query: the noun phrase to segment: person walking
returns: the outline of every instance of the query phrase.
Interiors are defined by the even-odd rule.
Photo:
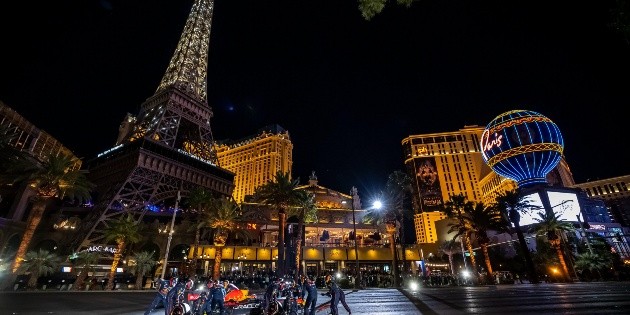
[[[315,311],[317,300],[317,290],[316,286],[315,281],[309,278],[304,281],[301,292],[301,298],[304,299],[304,296],[307,295],[306,300],[304,306],[304,315],[315,315]]]
[[[166,315],[170,315],[172,311],[177,298],[177,296],[180,290],[184,290],[185,286],[185,283],[180,281],[179,282],[179,277],[175,276],[170,279],[170,288],[166,297],[166,301],[165,306]]]
[[[158,279],[156,283],[156,288],[157,292],[155,297],[150,305],[144,313],[144,315],[148,315],[153,312],[160,303],[160,302],[164,305],[165,311],[165,315],[168,315],[167,311],[168,307],[166,298],[169,291],[169,281],[164,279]]]
[[[220,315],[224,315],[225,311],[224,300],[226,295],[226,291],[223,284],[219,281],[217,281],[214,286],[210,289],[209,298],[202,310],[205,310],[206,314],[212,314],[213,311],[218,308]]]
[[[329,292],[321,294],[331,297],[330,303],[331,315],[339,315],[338,307],[338,303],[341,302],[343,306],[348,313],[348,314],[352,314],[350,309],[345,300],[345,294],[335,281],[330,277],[328,277],[328,284]]]
[[[265,314],[271,313],[271,310],[273,306],[270,304],[274,301],[274,297],[277,298],[280,294],[280,292],[282,289],[283,278],[278,278],[277,279],[273,279],[271,283],[267,287],[264,296],[263,305],[264,311],[265,309]]]

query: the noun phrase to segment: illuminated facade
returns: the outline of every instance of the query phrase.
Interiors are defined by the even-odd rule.
[[[414,204],[416,213],[428,212],[440,209],[444,202],[449,200],[450,196],[462,194],[466,196],[469,201],[482,201],[482,192],[479,185],[480,179],[493,171],[483,162],[480,151],[480,139],[484,128],[475,125],[466,126],[458,131],[417,135],[410,136],[402,140],[406,170],[413,180],[414,192]]]
[[[414,223],[418,242],[430,240],[426,235],[422,236],[421,231],[426,233],[428,227],[434,227],[433,216],[426,217],[418,214],[433,212],[440,210],[442,205],[449,200],[451,196],[462,194],[470,201],[492,204],[498,194],[515,189],[517,185],[514,180],[501,176],[493,171],[484,161],[481,152],[481,138],[485,128],[477,125],[472,125],[453,132],[444,132],[409,136],[402,141],[407,173],[413,180],[414,197]],[[570,186],[574,183],[572,174],[565,160],[562,156],[558,164],[546,177],[549,184],[553,186]],[[436,234],[437,242],[443,242]]]
[[[581,189],[591,198],[603,200],[606,205],[610,210],[610,213],[614,221],[625,227],[630,227],[630,175],[624,175],[626,176],[615,177],[606,179],[590,181],[584,183],[580,183],[573,186]]]
[[[57,155],[63,154],[71,157],[76,160],[75,168],[80,169],[82,163],[80,159],[74,155],[74,153],[49,134],[35,126],[14,110],[0,101],[0,125],[7,128],[17,136],[12,140],[10,144],[19,149],[27,153],[41,162],[50,154]]]
[[[357,236],[358,258],[361,270],[389,270],[393,256],[389,246],[389,240],[383,226],[363,223],[362,219],[366,212],[362,207],[359,196],[354,196],[355,206],[353,219],[352,196],[320,185],[314,171],[307,184],[297,187],[312,193],[315,197],[317,215],[315,221],[307,221],[304,227],[302,254],[303,259],[302,267],[310,275],[320,275],[326,272],[343,271],[353,272],[356,268],[355,261],[354,240],[351,234],[353,230],[353,222],[356,224]],[[221,266],[221,271],[234,271],[238,267],[250,271],[277,268],[277,250],[278,218],[277,212],[265,206],[244,202],[243,207],[245,215],[252,214],[249,227],[255,230],[259,236],[250,246],[227,246],[222,249],[223,258]],[[202,261],[203,273],[207,273],[211,267],[217,247],[208,243],[196,249],[191,245],[187,256],[188,262],[195,256]],[[421,261],[422,248],[426,252],[437,252],[437,246],[431,243],[406,247],[405,256],[408,261]],[[286,221],[291,228],[287,228],[287,261],[293,261],[295,254],[290,248],[295,241],[294,236],[298,226],[290,216]],[[402,259],[403,251],[399,248],[397,252],[398,258]],[[417,264],[411,264],[415,272]]]
[[[278,171],[285,173],[290,172],[292,167],[292,153],[293,145],[290,139],[289,132],[285,130],[279,125],[270,125],[260,129],[257,134],[246,138],[235,141],[226,141],[217,143],[216,150],[220,166],[234,173],[234,190],[232,195],[236,202],[240,203],[245,200],[245,196],[252,195],[256,188],[273,179]]]
[[[49,134],[37,127],[10,107],[0,101],[0,125],[5,128],[16,137],[10,141],[10,145],[26,153],[36,161],[41,162],[50,155],[64,155],[69,156],[75,160],[74,168],[81,169],[82,161],[70,150]],[[26,186],[4,186],[0,191],[0,234],[0,258],[12,256],[17,249],[24,230],[24,223],[28,216],[30,198],[36,193]],[[37,244],[39,237],[35,237],[33,243]]]
[[[438,240],[438,235],[436,230],[436,226],[435,222],[446,218],[446,216],[443,212],[438,211],[417,213],[414,216],[414,221],[417,243],[436,243]]]

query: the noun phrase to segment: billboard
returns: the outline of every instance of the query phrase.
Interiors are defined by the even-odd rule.
[[[578,222],[577,215],[580,215],[580,219],[585,220],[581,215],[581,209],[578,200],[577,194],[573,192],[553,191],[548,190],[541,193],[546,194],[549,200],[551,209],[558,217],[559,222],[560,221]],[[536,219],[540,219],[538,212],[546,211],[538,191],[527,196],[523,199],[531,205],[535,206],[540,210],[533,210],[526,213],[521,213],[520,225],[524,226],[537,223]]]
[[[414,159],[415,173],[416,181],[423,211],[429,211],[441,207],[443,203],[441,188],[435,160],[435,157],[423,157]]]

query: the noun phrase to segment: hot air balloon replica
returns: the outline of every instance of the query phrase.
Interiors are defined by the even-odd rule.
[[[564,148],[564,143],[562,135],[557,125],[547,117],[537,112],[526,110],[513,110],[501,114],[496,117],[486,126],[481,138],[482,156],[485,163],[499,175],[515,180],[519,188],[523,188],[547,183],[546,175],[558,165],[562,156]]]

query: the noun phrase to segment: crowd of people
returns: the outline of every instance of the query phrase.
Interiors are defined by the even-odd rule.
[[[189,312],[195,315],[208,315],[217,310],[220,315],[224,315],[226,311],[225,302],[227,294],[233,291],[240,291],[239,286],[228,279],[217,280],[209,279],[198,279],[194,277],[179,277],[175,276],[168,279],[159,279],[155,281],[156,295],[149,305],[144,314],[148,315],[155,311],[162,304],[166,315],[184,314]],[[265,293],[258,311],[262,315],[280,314],[279,310],[287,310],[292,308],[303,307],[305,315],[315,315],[318,295],[326,296],[331,299],[322,305],[330,306],[330,314],[339,315],[338,304],[340,303],[350,315],[351,311],[345,300],[345,294],[339,285],[330,274],[325,277],[326,292],[319,294],[315,277],[300,276],[297,281],[265,275],[264,277],[254,277],[250,280],[254,281],[259,280],[264,285]],[[194,302],[190,310],[185,310],[184,305],[186,301],[185,293],[196,289],[202,291],[200,295]],[[247,278],[237,277],[238,283],[245,283]],[[194,288],[197,282],[206,283],[200,288]]]

